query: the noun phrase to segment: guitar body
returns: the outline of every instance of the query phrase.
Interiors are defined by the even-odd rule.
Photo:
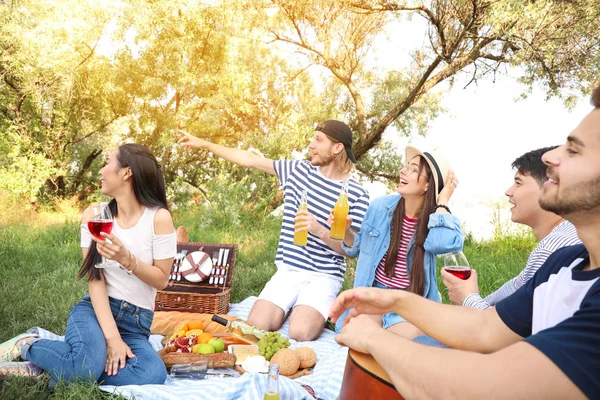
[[[339,400],[378,400],[382,399],[389,400],[403,400],[403,397],[396,390],[388,375],[372,356],[349,349]]]

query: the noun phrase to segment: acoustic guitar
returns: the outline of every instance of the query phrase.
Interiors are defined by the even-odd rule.
[[[362,353],[349,349],[348,355],[345,368],[339,400],[378,400],[382,399],[389,400],[404,400],[395,388],[389,376],[371,355]]]

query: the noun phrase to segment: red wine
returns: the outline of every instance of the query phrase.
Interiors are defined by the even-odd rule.
[[[467,280],[471,275],[471,269],[468,267],[459,266],[455,267],[444,267],[446,271],[463,280]]]
[[[88,228],[91,234],[98,239],[102,240],[106,239],[101,235],[101,231],[105,233],[110,234],[113,226],[113,220],[90,220],[88,223]]]

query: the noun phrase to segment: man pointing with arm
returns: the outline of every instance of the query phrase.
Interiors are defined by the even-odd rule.
[[[275,262],[278,271],[266,285],[252,309],[248,318],[248,323],[271,332],[280,328],[292,308],[289,333],[290,337],[299,341],[313,340],[319,336],[325,324],[330,307],[341,287],[345,271],[345,253],[341,247],[341,242],[329,238],[329,227],[327,220],[345,182],[348,186],[349,215],[352,219],[352,228],[358,230],[368,206],[368,192],[350,175],[356,161],[352,149],[352,131],[345,123],[334,120],[329,120],[316,126],[313,138],[309,146],[310,161],[284,160],[271,160],[244,150],[234,149],[209,142],[185,133],[178,142],[185,147],[203,148],[217,156],[243,167],[255,168],[277,177],[284,191],[284,213]],[[309,231],[307,246],[297,246],[292,243],[296,222],[301,229]],[[308,195],[308,211],[297,212],[304,189]]]

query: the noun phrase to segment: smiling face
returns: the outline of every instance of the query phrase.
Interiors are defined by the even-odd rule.
[[[428,180],[427,182],[425,167],[420,167],[421,160],[421,156],[417,156],[407,162],[407,165],[400,170],[400,180],[396,191],[404,197],[419,197],[424,196],[428,188]]]
[[[313,139],[309,145],[309,151],[311,158],[311,164],[315,166],[326,166],[332,163],[338,154],[342,151],[344,151],[344,146],[340,143],[335,143],[328,138],[327,135],[320,131],[315,131]]]
[[[131,174],[130,169],[121,167],[117,158],[118,150],[113,150],[108,153],[104,166],[99,170],[99,178],[101,185],[101,193],[104,195],[113,197],[120,187],[121,188]]]
[[[511,210],[511,220],[514,222],[533,226],[542,210],[539,204],[539,199],[542,189],[536,180],[530,175],[516,172],[514,178],[514,184],[504,193],[508,198],[509,203],[512,205]]]
[[[547,173],[549,180],[544,185],[540,200],[540,204],[545,210],[553,212],[564,217],[571,214],[585,214],[591,211],[595,213],[600,211],[600,108],[596,108],[584,118],[577,128],[570,134],[565,144],[543,155],[542,159],[548,167]]]

